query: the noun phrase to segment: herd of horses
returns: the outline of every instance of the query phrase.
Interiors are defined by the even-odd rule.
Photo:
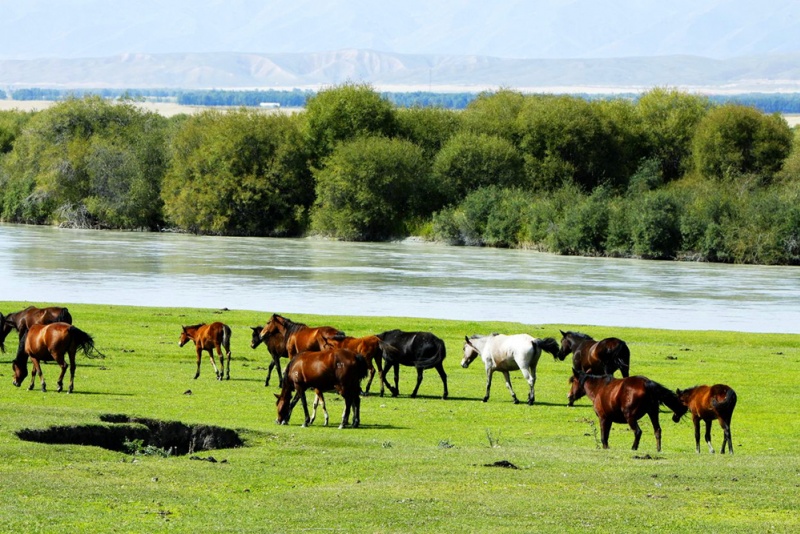
[[[712,454],[711,426],[714,419],[718,420],[724,434],[721,452],[733,452],[730,424],[737,397],[733,389],[724,384],[704,385],[674,392],[647,377],[630,375],[630,350],[625,342],[617,338],[597,340],[578,332],[562,331],[560,344],[553,338],[536,338],[526,334],[498,334],[465,336],[461,366],[466,369],[478,356],[483,361],[486,373],[486,389],[483,401],[488,402],[494,371],[502,373],[514,404],[519,402],[511,385],[510,372],[520,370],[529,386],[527,404],[535,403],[536,366],[543,351],[562,361],[572,353],[572,371],[568,401],[569,406],[584,395],[591,401],[600,424],[602,447],[607,448],[612,423],[628,424],[634,433],[633,451],[638,448],[642,432],[637,422],[647,414],[654,428],[657,450],[661,452],[660,406],[665,406],[673,412],[673,421],[678,422],[689,411],[692,415],[695,431],[696,451],[700,453],[700,421],[705,422],[705,441]],[[264,383],[268,387],[272,371],[276,370],[281,387],[280,394],[276,394],[277,424],[287,424],[297,403],[301,401],[305,415],[303,426],[312,424],[321,403],[327,426],[329,418],[323,392],[336,391],[345,401],[340,428],[348,427],[351,411],[354,428],[359,427],[361,396],[368,393],[377,369],[382,397],[387,387],[392,396],[399,396],[399,365],[410,366],[417,370],[417,382],[410,397],[416,397],[426,369],[436,369],[443,383],[443,399],[448,398],[447,377],[443,365],[446,354],[445,343],[432,333],[395,330],[362,337],[352,337],[332,326],[311,327],[274,313],[265,325],[252,328],[251,349],[265,344],[272,359]],[[30,390],[34,388],[36,375],[40,377],[42,392],[47,390],[39,362],[54,361],[61,369],[57,391],[62,391],[68,356],[70,373],[69,393],[73,391],[76,352],[81,349],[87,356],[102,355],[94,346],[93,337],[73,325],[69,311],[63,307],[36,308],[32,306],[18,312],[0,316],[0,351],[5,352],[4,341],[13,329],[20,335],[17,355],[12,364],[14,374],[13,385],[20,386],[27,375],[27,360],[34,364]],[[230,379],[230,327],[220,322],[182,327],[179,346],[194,341],[198,367],[194,377],[199,378],[202,353],[208,352],[217,380]],[[310,414],[305,395],[307,390],[313,390],[315,397]],[[394,387],[386,379],[390,369],[394,369]],[[282,372],[281,361],[284,357],[289,362]],[[362,391],[361,383],[368,376],[368,382]],[[214,353],[221,363],[217,368]],[[614,377],[618,370],[623,378]]]

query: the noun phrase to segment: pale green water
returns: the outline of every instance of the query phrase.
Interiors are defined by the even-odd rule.
[[[543,323],[800,333],[800,269],[793,267],[768,267],[567,257],[525,251],[456,247],[412,242],[394,243],[347,243],[307,239],[240,238],[62,229],[0,224],[0,299],[36,302],[86,303],[243,309],[265,312],[403,316],[480,320],[505,320],[533,324]]]

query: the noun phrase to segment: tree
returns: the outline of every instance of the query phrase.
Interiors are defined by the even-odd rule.
[[[462,132],[451,138],[437,155],[433,165],[433,173],[442,197],[443,204],[458,202],[469,193],[485,186],[494,185],[505,187],[524,186],[525,178],[522,157],[511,142],[498,136]]]
[[[644,94],[639,100],[636,107],[638,113],[641,118],[643,131],[647,141],[649,157],[656,157],[661,163],[663,179],[667,182],[677,179],[692,167],[691,147],[695,129],[710,107],[710,103],[706,97],[691,95],[675,90],[656,88]]]
[[[483,92],[469,104],[462,114],[462,119],[465,129],[476,134],[484,134],[502,137],[514,143],[518,142],[518,133],[516,129],[517,118],[524,105],[526,98],[522,93],[508,89],[501,89],[495,93]]]
[[[415,216],[420,214],[421,209],[417,201],[427,197],[424,178],[428,175],[423,150],[409,141],[369,135],[339,144],[325,161],[321,169],[315,172],[317,197],[312,216],[312,229],[319,233],[347,240],[382,240],[406,234],[405,225]]]
[[[368,85],[348,82],[342,85],[321,91],[307,101],[305,115],[307,132],[309,143],[313,150],[313,165],[332,152],[337,143],[362,136],[372,135],[393,136],[397,131],[397,123],[393,106],[389,101],[383,98]]]
[[[713,109],[701,120],[697,127],[693,142],[695,168],[705,176],[721,179],[749,174],[758,175],[767,182],[779,170],[792,149],[792,131],[784,119],[778,114],[765,115],[753,108],[734,104],[728,104]]]
[[[306,163],[307,156],[298,121],[289,115],[267,114],[242,109],[230,112],[207,111],[185,120],[178,130],[172,145],[172,164],[164,180],[163,192],[164,210],[169,222],[191,232],[230,235],[296,235],[302,231],[304,212],[313,202],[313,187]]]
[[[422,148],[427,158],[431,161],[449,139],[459,131],[462,121],[459,113],[447,109],[432,107],[414,107],[406,109],[397,110],[396,115],[398,126],[398,136],[413,142]]]

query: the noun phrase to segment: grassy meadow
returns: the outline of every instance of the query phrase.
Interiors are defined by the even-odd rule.
[[[293,319],[313,325],[330,324],[358,337],[394,328],[431,331],[446,341],[450,399],[441,400],[442,384],[435,370],[426,371],[418,399],[408,398],[416,376],[412,368],[401,368],[400,397],[370,395],[362,400],[362,428],[338,430],[343,402],[334,392],[326,395],[332,423],[324,428],[320,416],[310,428],[302,428],[302,409],[299,404],[288,427],[275,425],[276,376],[267,389],[263,387],[268,360],[266,348],[249,349],[250,328],[269,318],[265,312],[69,304],[77,327],[92,334],[105,360],[78,355],[74,394],[56,393],[57,366],[44,365],[49,391],[11,385],[16,335],[8,336],[0,367],[0,532],[288,532],[313,531],[406,532],[611,532],[632,531],[787,532],[800,530],[797,508],[800,483],[800,393],[797,385],[800,335],[655,330],[574,325],[526,325],[509,323],[287,314]],[[566,406],[570,365],[543,354],[539,363],[535,406],[514,405],[499,373],[495,375],[490,400],[482,404],[486,378],[480,360],[463,370],[460,365],[464,334],[500,332],[559,338],[558,328],[581,330],[597,338],[615,336],[626,340],[631,348],[631,373],[645,375],[672,389],[704,383],[729,383],[739,394],[731,428],[736,455],[696,453],[690,416],[675,424],[662,408],[663,450],[658,454],[648,417],[640,421],[644,432],[638,452],[630,450],[634,434],[624,425],[613,425],[609,450],[601,450],[596,416],[585,397],[572,408]],[[121,414],[237,429],[246,446],[196,453],[207,462],[183,456],[128,454],[91,446],[44,444],[19,440],[15,431],[62,425],[100,424],[101,414]],[[196,381],[194,346],[177,347],[181,324],[223,320],[233,328],[231,381],[217,382],[206,357]],[[517,371],[512,382],[519,399],[526,399],[527,385]],[[30,303],[0,301],[0,312],[17,311]],[[711,433],[718,452],[723,434],[715,421]],[[493,466],[505,460],[518,469]]]

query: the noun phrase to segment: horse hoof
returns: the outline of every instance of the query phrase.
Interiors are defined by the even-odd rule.
[[[513,402],[515,405],[520,403],[519,402],[519,401],[516,397],[515,399],[514,397]]]
[[[484,401],[484,403],[488,402],[488,397],[484,397],[482,400],[483,403]]]

